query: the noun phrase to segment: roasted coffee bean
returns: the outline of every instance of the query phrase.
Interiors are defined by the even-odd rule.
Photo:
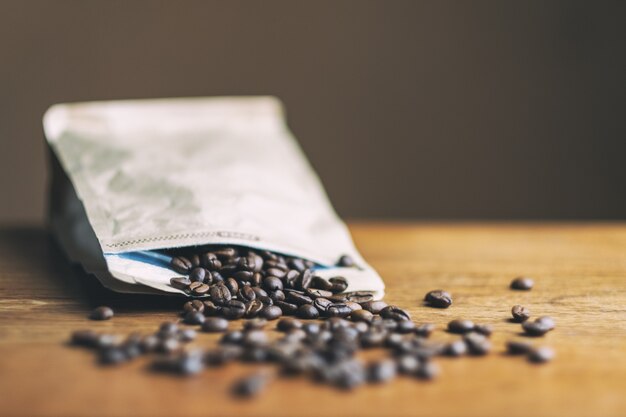
[[[242,302],[238,300],[230,300],[227,304],[223,306],[221,312],[224,318],[231,320],[242,318],[246,313],[246,305]]]
[[[363,303],[373,301],[373,295],[371,292],[363,291],[354,291],[356,292],[351,292],[346,294],[347,298],[348,301],[356,303]]]
[[[211,300],[217,305],[223,305],[227,303],[231,300],[232,296],[230,292],[226,286],[220,283],[215,285],[211,286],[210,290],[210,294]]]
[[[333,294],[332,292],[324,290],[313,288],[309,288],[305,291],[310,297],[315,298],[327,298],[332,296]]]
[[[443,290],[434,290],[427,293],[424,298],[425,302],[430,306],[438,308],[449,308],[452,304],[452,296],[447,292]]]
[[[321,331],[321,326],[317,323],[306,323],[302,324],[302,330],[304,330],[307,334],[312,335],[319,334]]]
[[[204,312],[205,316],[214,316],[219,314],[221,310],[221,307],[216,305],[213,301],[205,300],[204,302],[203,300]]]
[[[397,326],[395,330],[396,332],[404,334],[411,333],[415,331],[415,325],[412,321],[408,320],[402,320],[397,323]]]
[[[229,247],[224,247],[213,251],[214,255],[218,257],[219,259],[223,261],[237,256],[237,251],[235,248]]]
[[[276,329],[279,331],[284,332],[288,332],[297,329],[301,329],[302,327],[302,322],[296,319],[290,318],[282,318],[277,322]],[[312,324],[314,323],[310,323],[308,324]]]
[[[230,331],[224,334],[220,340],[221,345],[222,344],[232,344],[237,345],[242,343],[243,341],[244,334],[242,331],[236,330],[234,331]]]
[[[348,288],[348,284],[347,280],[343,277],[333,277],[328,280],[332,286],[331,285],[330,291],[336,294],[336,293],[340,293],[344,292]]]
[[[516,290],[531,290],[534,285],[534,283],[533,279],[526,277],[518,277],[513,280],[510,285],[510,288]]]
[[[471,332],[464,335],[463,339],[465,342],[469,351],[473,355],[484,355],[488,353],[491,349],[491,344],[487,337],[481,334],[475,332]]]
[[[405,311],[395,306],[387,306],[380,311],[379,315],[385,319],[391,319],[397,321],[406,320],[410,320],[410,315]]]
[[[285,299],[285,293],[282,291],[280,290],[276,290],[278,291],[271,292],[269,295],[271,299],[275,302],[280,301],[284,301]]]
[[[417,370],[416,375],[417,377],[422,379],[429,380],[436,378],[440,374],[440,369],[438,365],[434,362],[430,361],[421,362]]]
[[[356,302],[348,301],[347,301],[343,303],[343,304],[347,305],[351,310],[352,311],[362,310],[362,308],[360,304]]]
[[[417,371],[420,365],[420,360],[416,356],[408,354],[402,354],[396,358],[397,366],[398,371],[403,374],[408,375],[416,374]]]
[[[474,327],[473,331],[474,331],[488,337],[493,333],[493,329],[492,326],[483,324],[476,324]]]
[[[219,366],[240,358],[242,356],[244,349],[240,346],[231,344],[227,344],[217,348],[207,351],[204,357],[204,361],[207,365],[212,366]]]
[[[175,337],[179,330],[179,328],[177,324],[173,322],[163,322],[160,326],[158,332],[157,331],[157,336],[161,338]]]
[[[140,344],[141,349],[144,353],[148,353],[156,351],[158,348],[160,343],[160,339],[155,335],[148,335],[144,337],[143,337]]]
[[[473,331],[475,326],[473,322],[469,320],[456,319],[449,322],[447,327],[449,332],[453,333],[462,334]]]
[[[260,311],[259,315],[267,320],[273,320],[277,319],[282,316],[283,313],[279,306],[270,305],[265,307]]]
[[[100,350],[99,358],[99,362],[104,365],[114,365],[122,363],[127,361],[128,357],[125,352],[123,348],[119,347],[110,347]]]
[[[369,365],[367,370],[368,380],[373,383],[382,383],[387,382],[395,378],[397,374],[397,366],[396,362],[390,359],[385,359],[380,361],[372,363]]]
[[[329,300],[334,303],[344,303],[348,301],[346,296],[345,293],[340,293],[342,294],[333,294],[332,296],[328,297]]]
[[[284,290],[283,289],[283,283],[280,278],[279,278],[275,276],[267,276],[263,281],[263,288],[268,291]]]
[[[552,329],[548,325],[543,323],[537,320],[533,321],[527,321],[522,323],[522,327],[526,334],[530,336],[535,336],[535,337],[544,335]]]
[[[528,355],[528,361],[536,363],[543,363],[551,361],[555,357],[555,353],[552,348],[546,347],[540,347],[531,350]]]
[[[200,267],[195,267],[195,268],[191,270],[189,277],[190,281],[195,282],[204,282],[206,275],[206,271],[204,268]]]
[[[386,302],[382,301],[367,301],[369,302],[360,303],[363,309],[368,311],[374,314],[378,314],[389,305]]]
[[[317,276],[313,276],[311,279],[310,288],[320,289],[323,290],[327,291],[331,291],[333,284],[332,284],[325,279],[321,277]]]
[[[192,375],[198,373],[204,369],[204,356],[202,352],[198,350],[187,352],[180,352],[174,355],[159,358],[155,359],[151,365],[151,368],[155,371],[173,373],[183,375]]]
[[[113,311],[110,307],[106,306],[102,306],[95,308],[90,314],[89,318],[92,320],[107,320],[111,319],[114,315]]]
[[[262,282],[264,277],[262,273],[258,272],[255,272],[250,280],[251,285],[255,287],[259,287],[260,286]]]
[[[352,310],[345,304],[331,304],[324,313],[327,317],[347,317],[352,314]]]
[[[181,274],[187,275],[190,271],[193,266],[190,260],[182,256],[178,256],[171,259],[170,263],[170,267],[175,271]]]
[[[186,313],[193,311],[204,312],[205,307],[204,303],[200,300],[193,300],[186,302],[183,306],[183,311]]]
[[[181,290],[187,290],[189,285],[191,284],[191,280],[190,280],[186,277],[174,277],[170,279],[170,285],[175,288]]]
[[[204,323],[206,319],[202,312],[198,311],[190,311],[185,314],[184,318],[184,322],[187,324],[194,325],[199,325]]]
[[[232,277],[239,282],[250,281],[254,280],[254,273],[250,271],[238,271],[234,273]]]
[[[359,310],[357,310],[352,312],[350,316],[351,320],[356,322],[360,322],[371,323],[373,316],[373,315],[370,311],[363,309]]]
[[[436,327],[434,324],[430,323],[425,323],[416,327],[415,330],[416,335],[426,338],[430,336],[435,329]]]
[[[540,323],[545,326],[550,330],[553,330],[555,327],[555,322],[553,318],[549,316],[543,316],[536,319],[537,322]]]
[[[353,267],[356,265],[355,264],[352,258],[348,255],[342,255],[339,259],[337,263],[338,266],[343,267]]]
[[[96,347],[98,339],[98,334],[91,330],[80,330],[72,333],[71,338],[71,344],[79,346],[90,347]]]
[[[274,267],[266,270],[267,276],[273,276],[280,279],[285,277],[287,273],[287,271],[283,269]]]
[[[283,279],[284,283],[284,287],[294,289],[298,286],[298,280],[300,277],[301,272],[297,270],[291,269],[293,270],[289,270]]]
[[[207,294],[210,290],[210,286],[206,284],[202,283],[202,284],[192,289],[192,293],[199,296]]]
[[[202,265],[212,271],[220,269],[222,265],[216,254],[211,252],[207,252],[203,254],[202,255],[200,260]]]
[[[267,375],[264,373],[258,373],[253,375],[245,377],[237,381],[234,385],[232,389],[233,394],[240,397],[252,397],[258,395],[266,386],[269,380]]]
[[[196,268],[196,267],[200,266],[200,257],[196,254],[192,254],[186,256],[189,260],[191,262],[192,268]]]
[[[513,306],[511,311],[514,321],[522,323],[530,318],[530,311],[525,307],[520,305],[516,305],[514,306]]]
[[[302,259],[295,258],[288,260],[288,265],[292,270],[296,270],[298,272],[302,272],[306,267]]]
[[[247,346],[254,346],[263,345],[268,342],[268,335],[266,332],[259,330],[250,330],[252,331],[245,332],[243,336],[243,344]]]
[[[226,280],[224,278],[219,272],[215,271],[211,271],[211,273],[207,274],[207,278],[205,279],[205,283],[209,284],[213,284],[222,283]],[[209,278],[209,274],[211,278],[210,280]]]
[[[313,274],[311,270],[310,269],[306,269],[301,272],[300,272],[298,276],[294,281],[296,289],[305,290],[309,288],[310,288],[313,281]]]
[[[248,320],[244,322],[243,327],[244,331],[257,330],[261,330],[266,326],[267,322],[267,320],[263,318],[256,318],[254,319]]]
[[[511,340],[506,342],[507,352],[511,355],[520,355],[529,353],[533,348],[532,344],[528,343],[529,342]]]
[[[255,292],[250,285],[243,285],[240,289],[238,295],[238,297],[241,301],[246,302],[252,301],[256,299],[256,294]]]
[[[313,299],[307,295],[303,291],[295,290],[284,290],[285,296],[285,301],[298,305],[309,304],[313,304]]]
[[[462,340],[457,340],[446,345],[444,353],[448,356],[456,357],[464,355],[468,351],[467,344]]]
[[[254,299],[256,300],[249,301],[246,305],[244,316],[247,318],[253,318],[255,317],[263,310],[264,306],[262,302],[258,300]]]
[[[228,330],[229,325],[227,320],[223,318],[219,317],[210,317],[205,320],[202,326],[202,331],[211,333],[224,332]]]
[[[297,313],[300,318],[305,319],[317,319],[319,316],[319,312],[313,305],[309,304],[303,304],[298,308]]]
[[[227,287],[231,294],[237,294],[239,290],[239,285],[236,279],[235,279],[231,277],[224,280],[224,285]]]
[[[278,306],[282,310],[284,314],[288,315],[292,315],[296,313],[299,307],[295,304],[283,301],[275,301],[274,305]]]
[[[170,353],[178,351],[181,349],[181,345],[179,341],[176,337],[169,337],[160,340],[157,350],[162,353]]]
[[[381,346],[386,340],[387,336],[387,332],[383,331],[374,330],[370,329],[370,330],[362,334],[360,339],[362,347],[368,348]]]
[[[319,311],[323,313],[327,311],[327,309],[334,303],[329,300],[321,297],[314,300],[313,304]]]
[[[257,298],[264,297],[269,297],[269,293],[263,289],[262,288],[251,285],[252,290],[255,292]]]
[[[197,282],[196,280],[195,282],[191,282],[188,287],[188,290],[191,291],[192,291],[204,284],[201,282]]]
[[[183,329],[179,330],[178,335],[179,340],[186,343],[195,340],[197,336],[197,332],[193,329],[187,328],[189,329]]]

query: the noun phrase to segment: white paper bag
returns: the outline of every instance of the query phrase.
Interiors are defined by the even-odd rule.
[[[68,255],[98,277],[106,286],[119,291],[152,291],[181,292],[169,286],[169,279],[176,274],[159,260],[160,249],[213,244],[243,245],[311,259],[321,267],[315,273],[324,277],[340,275],[349,280],[348,291],[371,291],[382,298],[384,286],[379,276],[361,257],[353,244],[347,229],[334,212],[318,179],[286,126],[280,101],[271,97],[224,97],[120,101],[61,104],[51,107],[44,116],[45,135],[53,153],[53,185],[51,193],[51,227]],[[336,268],[335,263],[345,253],[353,258],[359,268]]]

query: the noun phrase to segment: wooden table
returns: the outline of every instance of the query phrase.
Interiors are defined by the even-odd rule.
[[[124,333],[135,331],[151,332],[160,322],[174,318],[180,303],[151,297],[119,296],[103,290],[93,281],[70,266],[44,231],[36,228],[6,229],[0,233],[0,416],[248,416],[378,416],[382,415],[467,416],[626,416],[626,224],[591,223],[587,224],[379,224],[363,223],[350,226],[356,242],[365,257],[381,273],[387,284],[387,301],[407,308],[417,322],[435,322],[439,328],[432,337],[443,341],[452,338],[442,328],[452,318],[463,317],[494,325],[494,352],[485,358],[439,359],[442,370],[441,378],[430,383],[404,377],[384,386],[366,386],[349,394],[301,379],[277,379],[260,398],[239,402],[227,394],[234,379],[251,371],[252,365],[236,365],[206,371],[197,377],[181,378],[155,374],[146,369],[147,361],[141,360],[115,368],[96,367],[92,353],[65,345],[71,330],[85,328]],[[534,343],[552,346],[559,356],[549,365],[531,365],[522,358],[503,355],[505,340],[517,336],[521,326],[507,322],[512,304],[526,304],[535,315],[551,315],[557,320],[557,329]],[[428,290],[443,287],[454,294],[455,305],[445,311],[423,307],[421,299]],[[85,317],[92,306],[103,303],[114,305],[117,315],[109,322],[90,322]],[[511,279],[522,273],[536,278],[536,286],[531,292],[518,292],[507,289]],[[216,337],[202,334],[196,344],[204,347]]]

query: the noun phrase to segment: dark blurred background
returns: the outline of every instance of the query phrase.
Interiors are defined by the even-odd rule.
[[[3,1],[0,9],[0,223],[37,222],[44,218],[47,170],[40,117],[52,103],[87,100],[181,96],[271,94],[280,97],[287,105],[289,124],[322,179],[338,213],[347,218],[625,219],[626,215],[626,3],[601,1],[472,2],[366,1],[104,1]]]

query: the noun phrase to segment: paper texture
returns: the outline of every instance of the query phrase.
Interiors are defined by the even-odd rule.
[[[56,205],[52,215],[53,228],[69,254],[68,241],[80,248],[79,240],[89,228],[106,263],[86,265],[98,276],[107,274],[128,284],[138,284],[165,291],[176,291],[167,285],[173,271],[126,258],[123,254],[131,252],[207,244],[237,244],[304,257],[326,266],[333,265],[343,253],[352,256],[360,267],[350,279],[349,290],[370,290],[382,294],[382,280],[363,260],[354,246],[347,229],[334,212],[319,181],[286,126],[280,101],[270,97],[196,98],[98,102],[54,105],[43,118],[46,137],[70,188],[67,198]],[[87,257],[74,247],[75,260],[82,262]],[[69,225],[82,231],[70,236]]]

